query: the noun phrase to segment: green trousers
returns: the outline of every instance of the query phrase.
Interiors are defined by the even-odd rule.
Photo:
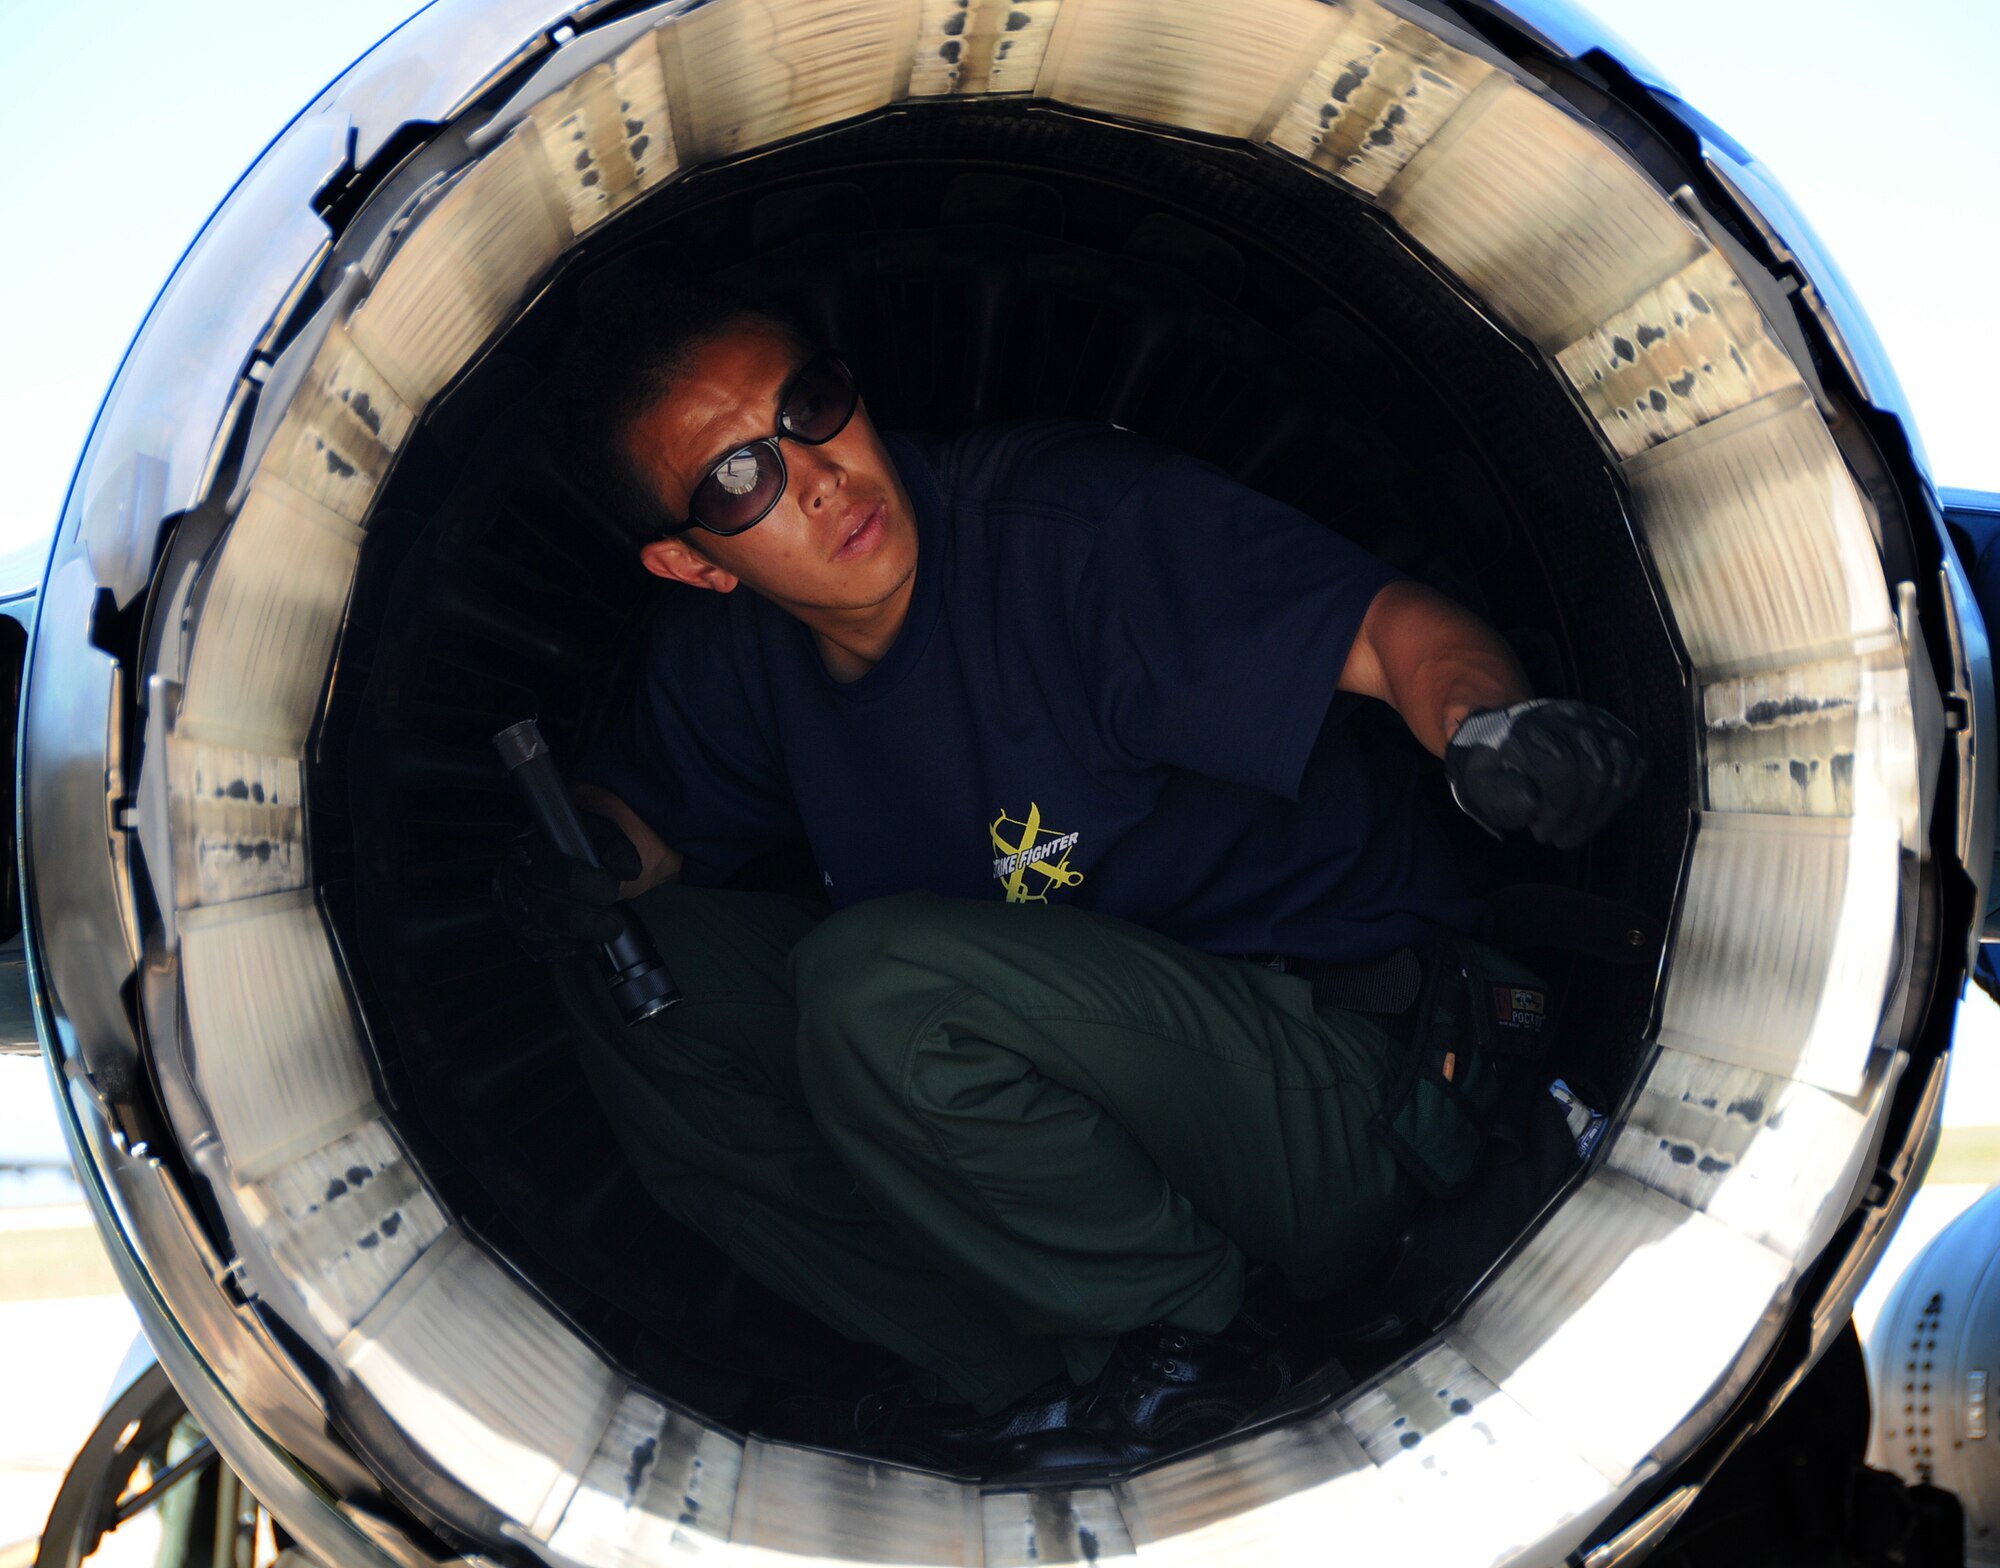
[[[1241,1305],[1246,1258],[1274,1262],[1306,1297],[1335,1293],[1379,1258],[1414,1203],[1409,1183],[1366,1125],[1380,1104],[1392,1041],[1363,1017],[1314,1006],[1305,981],[1188,948],[1123,921],[1062,907],[977,903],[912,893],[831,914],[781,896],[665,887],[636,902],[687,999],[636,1029],[618,1021],[599,976],[579,966],[564,974],[588,1074],[639,1177],[658,1202],[766,1284],[851,1336],[887,1347],[986,1411],[1058,1375],[1094,1376],[1120,1332],[1154,1320],[1217,1331]]]

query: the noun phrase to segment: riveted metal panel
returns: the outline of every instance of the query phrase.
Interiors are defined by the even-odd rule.
[[[1367,0],[1356,0],[1301,92],[1282,113],[1270,135],[1270,144],[1314,164],[1368,195],[1378,196],[1494,68],[1486,61],[1447,44],[1431,32]]]
[[[1079,107],[1221,136],[1252,137],[1269,117],[1275,104],[1289,103],[1345,14],[1316,0],[1238,0],[1227,6],[1181,5],[1165,0],[1066,0],[1057,21],[1037,94]]]
[[[1590,128],[1523,86],[1496,72],[1488,76],[1383,192],[1382,205],[1412,234],[1524,335],[1553,353],[1691,264],[1705,247],[1702,239],[1643,174]]]
[[[924,0],[908,91],[911,97],[1019,93],[1032,92],[1040,74],[1062,0]]]
[[[1802,380],[1736,272],[1718,253],[1708,249],[1686,268],[1595,325],[1557,355],[1559,365],[1619,457],[1629,457],[1781,389],[1804,386]]]
[[[1470,1363],[1605,1476],[1620,1483],[1638,1473],[1650,1454],[1708,1394],[1722,1370],[1730,1367],[1797,1268],[1797,1263],[1616,1172],[1598,1168],[1468,1307],[1448,1338]],[[1648,1347],[1643,1357],[1630,1354],[1635,1343]]]
[[[517,131],[434,194],[350,319],[352,341],[408,405],[419,409],[428,403],[516,309],[529,284],[547,269],[571,238],[565,206],[531,131]]]
[[[1856,654],[1868,639],[1896,636],[1890,598],[1862,500],[1815,407],[1801,388],[1773,394],[1650,449],[1626,462],[1635,518],[1651,549],[1681,636],[1698,672],[1708,678]]]
[[[454,1477],[540,1537],[560,1520],[623,1392],[594,1351],[485,1254],[453,1229],[430,1248],[336,1349],[340,1361],[407,1435]]]
[[[373,1115],[372,1093],[346,988],[335,968],[318,909],[308,892],[290,892],[182,912],[180,923],[183,980],[190,1031],[199,1044],[195,1076],[238,1180],[254,1180],[327,1143]]]

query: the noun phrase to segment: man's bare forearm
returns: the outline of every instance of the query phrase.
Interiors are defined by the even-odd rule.
[[[1393,705],[1421,744],[1439,757],[1465,717],[1477,710],[1510,706],[1534,695],[1523,671],[1508,645],[1482,620],[1433,589],[1407,581],[1386,586],[1371,603],[1340,678],[1340,689],[1378,698]]]
[[[636,880],[620,884],[620,897],[631,898],[665,882],[679,881],[684,858],[663,840],[631,807],[612,791],[597,785],[578,783],[572,786],[572,793],[581,807],[599,814],[616,823],[638,849],[642,871]]]

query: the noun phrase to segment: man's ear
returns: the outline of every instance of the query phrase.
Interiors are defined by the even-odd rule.
[[[693,587],[724,593],[732,592],[739,582],[737,577],[711,560],[681,536],[675,535],[648,542],[640,551],[640,560],[647,570],[657,576]]]

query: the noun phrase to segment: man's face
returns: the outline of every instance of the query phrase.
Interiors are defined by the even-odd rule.
[[[863,406],[834,439],[816,447],[785,438],[781,446],[788,477],[785,490],[768,516],[747,531],[726,538],[698,527],[646,545],[641,560],[658,575],[727,593],[740,582],[817,628],[828,616],[845,621],[877,611],[900,615],[916,568],[917,538],[912,503]],[[674,517],[686,517],[691,492],[718,460],[778,429],[780,393],[801,363],[800,353],[785,337],[759,324],[745,324],[702,346],[668,395],[634,422],[627,434],[627,448]]]

